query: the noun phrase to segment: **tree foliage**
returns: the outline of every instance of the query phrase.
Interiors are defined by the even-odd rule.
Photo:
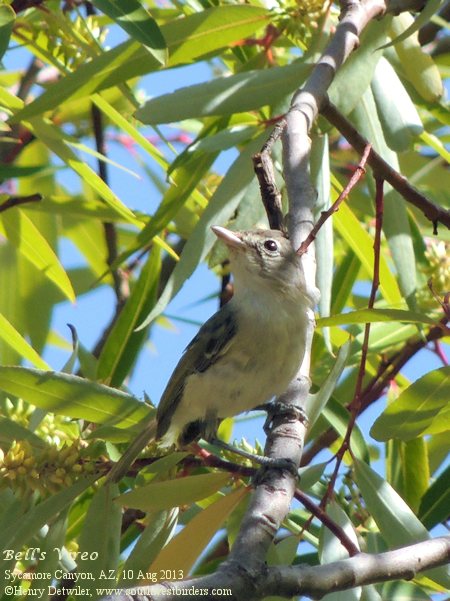
[[[335,36],[340,6],[323,0],[161,3],[153,0],[15,1],[0,5],[1,103],[4,120],[1,131],[0,258],[0,499],[2,595],[22,596],[44,588],[43,600],[79,584],[69,574],[92,574],[76,597],[101,597],[100,588],[128,587],[158,579],[183,582],[189,575],[214,575],[241,534],[256,467],[236,457],[211,455],[208,450],[162,452],[154,445],[146,449],[127,478],[117,485],[103,485],[110,466],[154,413],[152,403],[135,398],[126,387],[156,321],[199,264],[206,260],[226,284],[226,261],[209,228],[215,223],[245,230],[268,222],[251,162],[289,108],[293,94],[311,85],[313,66]],[[445,358],[450,308],[448,127],[450,116],[443,97],[450,57],[446,22],[448,2],[386,2],[386,16],[368,19],[358,47],[336,72],[318,119],[311,126],[310,176],[317,191],[316,219],[339,197],[359,163],[366,140],[373,148],[367,171],[338,210],[320,229],[316,236],[317,282],[321,292],[312,352],[311,389],[306,406],[310,422],[295,501],[269,546],[266,564],[277,567],[284,586],[267,585],[269,597],[324,593],[314,571],[293,589],[284,566],[330,564],[357,552],[376,553],[420,543],[440,534],[448,515],[450,369]],[[420,575],[416,563],[396,572],[367,575],[362,554],[348,599],[429,599],[449,586],[450,576],[443,565]],[[107,329],[99,329],[94,347],[86,349],[73,329],[70,343],[54,328],[54,309],[102,287],[111,289],[116,307]],[[119,196],[110,176],[126,168],[110,151],[112,139],[126,149],[142,179],[142,207],[149,197],[156,198],[152,211],[135,210],[135,199]],[[169,95],[146,89],[146,75],[178,68],[180,87]],[[272,158],[284,213],[288,207],[280,148],[274,144]],[[62,258],[61,247],[68,239],[84,261],[75,268]],[[47,364],[48,349],[56,345],[67,351],[65,367]],[[383,232],[374,197],[384,178]],[[203,65],[204,83],[189,84],[192,64]],[[326,599],[337,599],[343,584],[333,580]],[[238,593],[230,587],[235,598],[262,598],[264,592]],[[404,373],[411,363],[421,368],[417,379]],[[380,10],[375,1],[363,0],[363,10]],[[221,435],[230,437],[232,421],[225,422]],[[374,283],[374,247],[380,288]],[[12,570],[22,573],[12,590]],[[373,405],[371,426],[364,414]],[[241,446],[254,452],[253,444],[242,440]],[[410,583],[396,579],[415,576]]]

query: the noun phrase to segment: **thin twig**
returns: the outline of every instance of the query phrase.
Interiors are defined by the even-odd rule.
[[[31,195],[23,196],[11,196],[5,201],[0,205],[0,213],[12,208],[25,204],[29,203],[38,202],[42,200],[42,195],[36,193]]]
[[[426,347],[429,343],[442,338],[450,333],[446,325],[448,318],[443,318],[438,325],[432,328],[425,337],[421,336],[413,341],[406,343],[402,349],[388,360],[381,365],[379,371],[366,386],[361,396],[361,407],[360,414],[380,398],[387,388],[392,380],[394,380],[401,370],[415,355]],[[301,466],[309,465],[320,452],[331,445],[339,436],[333,428],[329,428],[318,437],[314,443],[305,450],[302,457]]]
[[[440,223],[450,229],[450,211],[442,208],[432,202],[410,184],[407,179],[394,169],[376,152],[373,149],[368,159],[368,164],[372,168],[375,179],[382,179],[386,181],[408,202],[420,210],[424,215],[428,219],[433,223],[433,233],[437,235],[437,224]],[[352,124],[330,101],[323,103],[321,107],[321,113],[347,140],[359,153],[362,153],[367,146],[368,142],[356,129]]]
[[[284,222],[282,210],[281,195],[276,183],[271,157],[268,152],[262,152],[254,155],[253,160],[254,170],[259,182],[262,200],[264,205],[269,223],[271,229],[282,230]]]
[[[102,113],[95,104],[91,104],[91,109],[92,121],[97,152],[103,155],[106,155],[106,149]],[[116,226],[110,222],[104,222],[103,225],[107,250],[107,262],[108,266],[112,266],[118,255],[118,248]],[[118,306],[121,307],[129,295],[128,279],[120,268],[118,269],[111,269]],[[106,163],[98,158],[98,172],[101,179],[108,185],[108,173]]]
[[[297,488],[295,494],[295,498],[315,517],[335,535],[350,555],[351,557],[357,554],[361,551],[349,537],[342,527],[337,524],[320,506],[315,504],[307,495]]]
[[[316,238],[318,232],[325,222],[330,216],[338,211],[341,204],[346,199],[353,188],[366,171],[365,167],[373,147],[368,143],[365,148],[361,159],[355,171],[347,184],[335,202],[330,207],[327,211],[322,211],[320,217],[311,230],[309,234],[297,250],[297,254],[300,256],[304,254],[309,246]]]

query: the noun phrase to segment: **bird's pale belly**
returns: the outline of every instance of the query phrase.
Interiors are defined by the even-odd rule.
[[[278,327],[274,337],[269,328],[248,339],[248,344],[237,352],[226,354],[206,371],[190,375],[186,382],[183,397],[172,418],[171,425],[171,433],[180,432],[188,422],[209,417],[225,418],[250,410],[284,391],[295,374],[303,357],[304,351],[304,343],[302,329],[296,331]],[[267,352],[267,346],[271,347],[271,352]],[[208,406],[208,417],[205,410]]]

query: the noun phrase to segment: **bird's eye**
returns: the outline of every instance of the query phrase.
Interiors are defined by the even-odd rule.
[[[269,239],[264,242],[264,247],[267,251],[272,252],[274,252],[278,250],[278,244],[275,240],[271,239]]]

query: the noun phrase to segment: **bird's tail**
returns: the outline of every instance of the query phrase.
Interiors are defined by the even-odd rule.
[[[148,443],[156,437],[156,419],[152,419],[136,437],[130,444],[119,460],[119,461],[114,464],[107,476],[106,483],[117,483],[124,477],[139,454],[145,447]]]

